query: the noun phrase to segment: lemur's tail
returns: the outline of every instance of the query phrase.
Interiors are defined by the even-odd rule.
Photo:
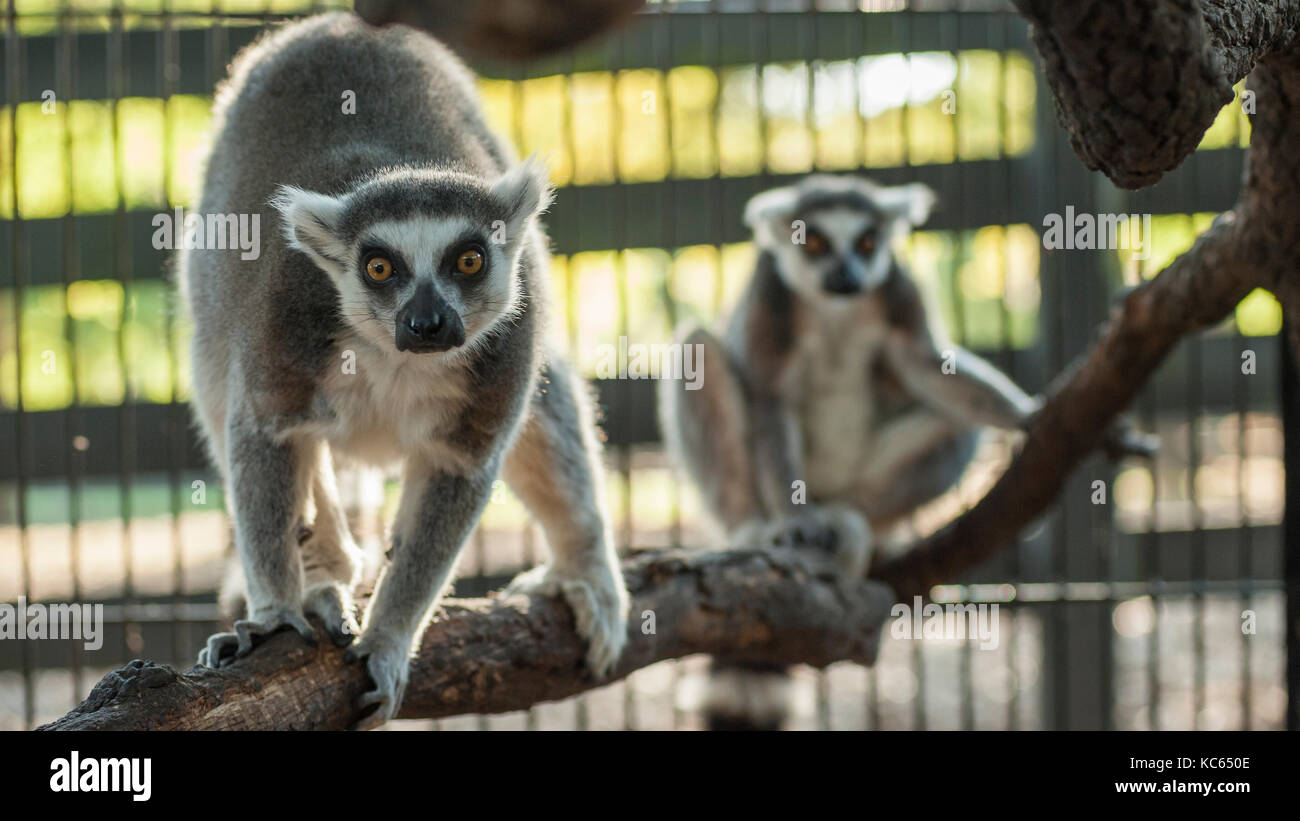
[[[776,731],[781,730],[793,711],[793,682],[787,666],[752,662],[731,662],[714,659],[712,663],[702,706],[708,729],[716,731]]]

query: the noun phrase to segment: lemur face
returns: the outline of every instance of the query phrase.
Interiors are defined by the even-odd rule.
[[[803,224],[802,237],[792,231],[791,241],[800,254],[785,254],[788,263],[782,267],[800,280],[800,290],[821,289],[824,293],[834,296],[853,296],[878,287],[889,276],[890,254],[884,241],[891,227],[873,210],[859,210],[848,207],[836,207],[811,212],[800,219]]]
[[[286,220],[285,231],[291,246],[308,254],[330,277],[338,291],[342,318],[366,340],[406,355],[441,353],[461,348],[519,308],[517,268],[525,233],[550,196],[543,170],[525,162],[489,184],[460,173],[443,171],[397,172],[370,180],[337,198],[285,186],[274,202]]]
[[[927,218],[933,202],[933,191],[920,184],[883,188],[857,177],[809,176],[796,185],[764,192],[751,199],[746,208],[746,221],[754,231],[759,248],[773,252],[783,281],[795,292],[815,304],[837,304],[872,293],[888,279],[893,262],[891,242]]]

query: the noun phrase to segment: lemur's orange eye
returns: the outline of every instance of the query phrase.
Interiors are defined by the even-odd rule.
[[[821,235],[814,232],[809,232],[805,238],[804,247],[805,253],[811,256],[820,256],[828,250],[828,241]]]
[[[875,252],[877,245],[877,240],[874,233],[869,232],[862,235],[859,239],[857,244],[859,252],[865,255],[869,255]]]
[[[459,273],[467,275],[473,275],[478,273],[482,268],[484,264],[484,257],[483,252],[477,249],[466,249],[459,254],[456,262],[456,266]]]
[[[373,282],[383,282],[389,279],[393,273],[393,267],[391,262],[386,258],[380,256],[370,257],[366,264],[366,274]]]

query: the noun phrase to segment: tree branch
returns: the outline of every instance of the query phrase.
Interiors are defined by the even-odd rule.
[[[1234,213],[1228,211],[1184,254],[1155,278],[1129,293],[1093,348],[1048,389],[1049,398],[1029,425],[1024,446],[991,490],[975,507],[897,559],[880,561],[869,574],[889,584],[900,596],[927,595],[932,586],[949,580],[1009,545],[1021,530],[1055,500],[1069,474],[1100,442],[1102,436],[1177,342],[1187,334],[1218,322],[1255,286],[1257,278],[1241,254],[1241,233]]]
[[[1180,339],[1218,323],[1255,287],[1274,289],[1291,319],[1292,344],[1300,355],[1300,279],[1294,270],[1300,255],[1300,160],[1294,152],[1295,135],[1300,133],[1300,58],[1292,44],[1299,3],[1232,0],[1076,3],[1047,0],[1015,0],[1036,25],[1034,35],[1059,104],[1060,117],[1082,159],[1122,184],[1152,182],[1193,151],[1223,102],[1213,95],[1254,66],[1248,85],[1255,94],[1250,150],[1239,202],[1154,279],[1131,291],[1101,332],[1098,343],[1049,387],[1047,402],[1029,426],[1024,446],[987,495],[973,508],[896,560],[880,560],[869,574],[891,585],[900,596],[925,595],[932,585],[948,581],[1012,543],[1018,533],[1054,501],[1071,471],[1086,457]],[[1165,40],[1181,30],[1194,41]]]
[[[754,550],[719,552],[656,551],[639,554],[623,563],[633,601],[628,646],[611,681],[659,661],[699,653],[768,663],[825,665],[842,659],[872,664],[893,596],[882,584],[866,581],[844,584],[830,580],[833,565],[817,556]],[[358,716],[352,704],[368,685],[363,666],[344,664],[341,651],[325,640],[311,649],[292,631],[274,635],[247,657],[217,671],[194,667],[184,673],[146,661],[134,661],[104,678],[75,710],[41,730],[346,729]],[[575,632],[570,609],[557,599],[445,599],[412,664],[411,679],[399,717],[428,718],[523,709],[539,702],[564,698],[606,683],[592,680],[582,669],[583,647]],[[642,633],[648,612],[653,614],[654,633]]]
[[[489,58],[517,60],[532,59],[562,52],[627,23],[645,4],[645,0],[513,0],[509,2],[468,2],[464,0],[355,0],[354,8],[358,15],[373,25],[399,23],[426,30],[460,53]]]
[[[1033,25],[1033,40],[1040,53],[1046,78],[1053,92],[1061,125],[1070,133],[1073,149],[1089,169],[1102,171],[1120,187],[1137,188],[1152,184],[1193,152],[1220,109],[1233,99],[1232,85],[1249,73],[1263,56],[1289,47],[1300,19],[1300,0],[1013,0],[1019,10]]]

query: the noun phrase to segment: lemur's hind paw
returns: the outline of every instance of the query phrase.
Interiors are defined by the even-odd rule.
[[[574,612],[577,632],[588,642],[586,661],[588,667],[599,679],[608,676],[618,661],[627,642],[629,599],[621,577],[609,566],[594,567],[585,573],[560,570],[548,565],[534,568],[517,576],[504,591],[505,596],[521,595],[554,597],[561,594]]]
[[[354,618],[351,596],[345,587],[336,584],[321,586],[309,591],[304,597],[303,606],[306,614],[314,615],[320,619],[334,644],[339,647],[346,647],[355,640],[360,631]]]
[[[809,507],[797,515],[773,521],[753,521],[739,527],[730,538],[732,547],[754,547],[793,550],[817,550],[827,552],[834,561],[838,572],[847,578],[859,578],[864,575],[870,560],[872,542],[870,529],[865,519],[857,512],[844,506]]]
[[[866,519],[857,511],[842,507],[827,507],[817,512],[832,535],[832,541],[828,548],[842,576],[851,580],[861,579],[866,575],[871,559],[873,543],[872,533]]]
[[[199,654],[198,661],[200,665],[214,668],[228,663],[251,652],[257,644],[259,639],[285,628],[292,628],[312,646],[316,644],[315,632],[301,613],[281,609],[258,619],[239,620],[234,622],[234,633],[218,633],[211,636]]]
[[[356,730],[369,730],[381,726],[396,715],[402,702],[409,679],[409,649],[406,643],[364,636],[345,652],[344,658],[349,664],[365,658],[367,673],[376,686],[361,695],[355,704],[359,710],[371,710],[362,715],[352,727]]]

